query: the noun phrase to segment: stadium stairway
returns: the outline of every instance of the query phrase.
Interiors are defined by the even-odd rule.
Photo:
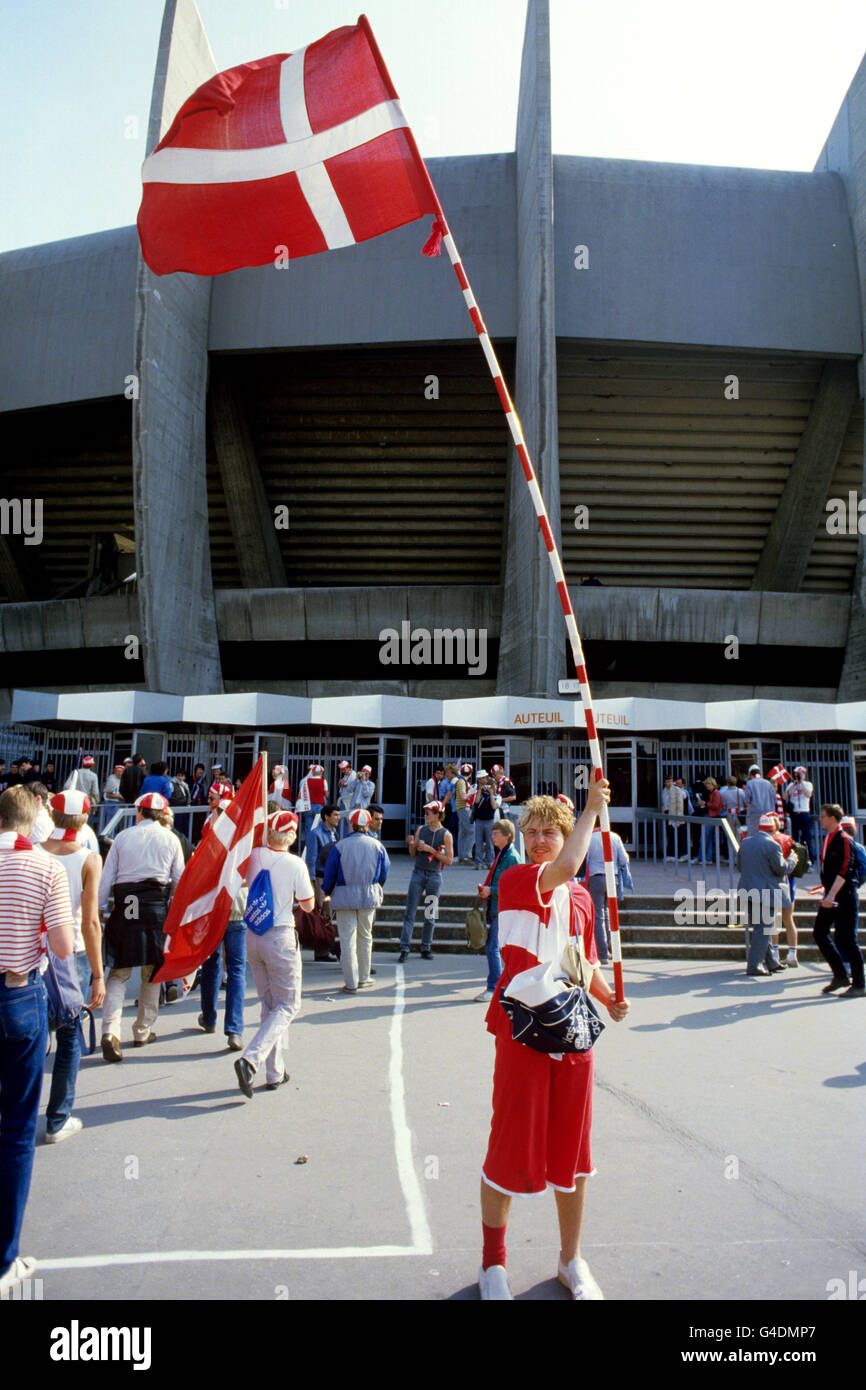
[[[628,894],[620,908],[623,959],[670,959],[745,962],[745,933],[740,905],[726,897],[722,901],[710,894],[705,906],[675,899],[674,895],[656,896]],[[453,893],[440,896],[433,943],[434,953],[468,952],[464,923],[466,914],[477,902],[475,895]],[[384,903],[377,913],[374,931],[374,950],[397,951],[405,904],[405,895],[386,891]],[[822,960],[811,936],[817,908],[814,900],[797,899],[795,917],[798,935],[798,957],[806,962]],[[413,948],[419,949],[423,914],[421,907],[416,913]],[[785,950],[784,931],[780,937],[780,949]]]

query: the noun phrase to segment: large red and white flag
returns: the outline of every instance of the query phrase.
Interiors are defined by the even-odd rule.
[[[144,261],[157,275],[186,270],[205,276],[277,261],[280,256],[301,257],[364,241],[432,213],[440,215],[439,203],[366,18],[361,16],[356,26],[342,27],[295,53],[274,55],[215,75],[187,99],[163,140],[143,164],[143,196],[137,222]]]
[[[153,977],[155,981],[175,980],[192,973],[219,945],[225,932],[231,907],[244,878],[253,848],[263,842],[265,815],[263,799],[263,758],[260,758],[233,800],[198,846],[185,868],[174,894],[164,928],[166,935],[164,963]]]

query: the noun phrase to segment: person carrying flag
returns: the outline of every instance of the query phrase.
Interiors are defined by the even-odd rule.
[[[499,941],[504,970],[486,1014],[486,1026],[496,1039],[490,1138],[481,1178],[482,1262],[478,1280],[482,1301],[512,1299],[506,1272],[506,1226],[513,1197],[540,1195],[551,1185],[555,1191],[560,1231],[558,1277],[576,1300],[598,1300],[604,1297],[579,1249],[587,1179],[594,1171],[590,1150],[593,1067],[593,1051],[556,1055],[539,1052],[513,1038],[510,1020],[498,999],[506,979],[539,964],[559,964],[567,947],[578,936],[589,972],[588,991],[620,1022],[629,1010],[628,1000],[618,1004],[596,965],[592,902],[586,890],[573,879],[587,852],[595,819],[611,795],[608,781],[592,781],[584,811],[576,823],[568,807],[549,796],[534,796],[525,804],[520,822],[528,863],[507,869],[499,882]]]
[[[301,1007],[302,961],[293,912],[295,901],[305,912],[311,912],[316,903],[306,864],[300,857],[288,853],[297,836],[298,816],[293,812],[276,812],[268,818],[267,846],[253,848],[246,874],[246,882],[251,888],[260,872],[266,870],[270,878],[273,907],[273,926],[260,936],[248,928],[246,935],[247,957],[261,1005],[261,1024],[234,1065],[239,1087],[247,1100],[253,1097],[253,1079],[264,1064],[267,1090],[275,1090],[290,1080],[283,1064],[283,1054],[289,1026]]]

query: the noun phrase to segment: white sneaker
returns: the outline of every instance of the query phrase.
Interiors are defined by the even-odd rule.
[[[493,992],[489,990],[485,990],[474,997],[474,1002],[490,1002],[493,996]]]
[[[8,1271],[0,1277],[0,1291],[11,1290],[33,1276],[37,1266],[37,1261],[31,1257],[17,1257],[12,1263]]]
[[[52,1132],[46,1132],[45,1139],[46,1144],[54,1144],[59,1143],[81,1131],[83,1127],[83,1122],[76,1117],[70,1115],[58,1131]]]
[[[566,1267],[560,1259],[558,1267],[558,1278],[561,1283],[570,1289],[573,1299],[577,1301],[603,1301],[604,1296],[600,1288],[594,1279],[585,1260],[581,1258],[575,1258]]]
[[[508,1280],[505,1266],[494,1265],[486,1269],[480,1268],[478,1279],[481,1301],[495,1300],[504,1301],[513,1299]]]

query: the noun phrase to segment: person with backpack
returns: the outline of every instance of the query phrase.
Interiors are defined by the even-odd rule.
[[[54,796],[49,803],[54,829],[49,837],[38,846],[39,851],[53,856],[67,875],[74,926],[74,965],[81,991],[90,1011],[100,1008],[106,996],[102,955],[102,932],[98,910],[98,892],[102,869],[101,856],[79,842],[78,835],[86,824],[90,806],[88,798],[80,791],[69,790]],[[56,1051],[46,1115],[46,1144],[56,1144],[79,1132],[84,1123],[72,1113],[81,1055],[81,1029],[76,1020],[56,1028]]]
[[[814,941],[832,970],[832,980],[821,990],[824,995],[844,990],[842,997],[864,997],[864,962],[857,940],[859,909],[859,889],[866,873],[866,851],[846,834],[841,825],[845,814],[841,806],[835,803],[824,803],[821,808],[821,824],[825,834],[820,857],[820,875],[825,894],[819,904],[813,931]],[[851,966],[850,985],[845,965],[846,960]]]
[[[267,818],[267,844],[253,849],[245,877],[250,889],[245,917],[247,957],[261,1004],[261,1025],[234,1064],[239,1087],[247,1099],[253,1099],[253,1079],[264,1064],[267,1090],[276,1090],[290,1078],[283,1064],[283,1053],[290,1024],[301,1008],[302,964],[293,910],[295,901],[305,913],[314,911],[315,898],[307,866],[301,857],[288,853],[297,836],[298,814],[280,810]]]

